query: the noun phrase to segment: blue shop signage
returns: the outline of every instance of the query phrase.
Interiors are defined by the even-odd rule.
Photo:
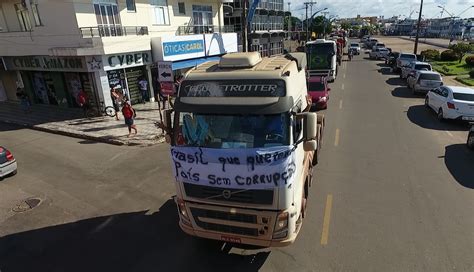
[[[163,42],[163,48],[164,56],[171,56],[187,54],[204,52],[204,41],[202,40],[191,40],[187,41],[165,42]]]

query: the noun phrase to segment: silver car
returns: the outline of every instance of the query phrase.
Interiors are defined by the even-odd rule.
[[[411,62],[409,66],[402,67],[400,75],[400,78],[404,79],[409,77],[410,76],[416,76],[416,72],[419,71],[425,70],[426,71],[432,71],[432,66],[428,63],[424,62],[420,62],[416,61],[417,62]]]
[[[0,147],[0,179],[7,176],[14,175],[17,173],[17,163],[12,153],[7,149],[1,146]]]
[[[430,90],[438,87],[443,85],[442,78],[440,74],[436,72],[430,71],[419,71],[414,75],[416,76],[411,76],[407,78],[407,80],[408,88],[412,89],[414,95],[415,94],[422,93],[426,93]]]

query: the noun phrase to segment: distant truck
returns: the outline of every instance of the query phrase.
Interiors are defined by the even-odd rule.
[[[171,158],[177,193],[175,200],[178,210],[180,227],[187,234],[204,238],[266,247],[284,246],[294,242],[301,228],[306,213],[307,201],[313,176],[313,165],[317,164],[324,125],[324,116],[309,111],[310,103],[306,83],[306,57],[304,53],[295,53],[267,58],[261,58],[258,52],[245,53],[233,53],[225,55],[218,61],[204,63],[186,73],[178,91],[173,111],[167,110],[161,127],[165,129],[171,146]]]
[[[305,49],[307,55],[308,75],[309,77],[316,76],[328,76],[328,82],[334,82],[337,76],[338,68],[338,51],[342,60],[342,48],[338,50],[338,47],[336,41],[330,40],[320,39],[316,39],[318,40],[307,42]]]

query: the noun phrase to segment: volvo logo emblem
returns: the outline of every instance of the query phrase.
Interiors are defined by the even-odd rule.
[[[229,199],[231,196],[231,191],[229,190],[223,190],[222,195],[225,199]]]

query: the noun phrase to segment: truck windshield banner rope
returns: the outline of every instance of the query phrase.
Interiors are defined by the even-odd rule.
[[[217,149],[194,147],[173,147],[171,150],[171,157],[173,164],[173,170],[177,181],[194,184],[201,185],[224,188],[243,189],[271,189],[271,188],[288,186],[292,184],[295,178],[296,167],[293,146],[278,146],[278,147],[244,149]]]

